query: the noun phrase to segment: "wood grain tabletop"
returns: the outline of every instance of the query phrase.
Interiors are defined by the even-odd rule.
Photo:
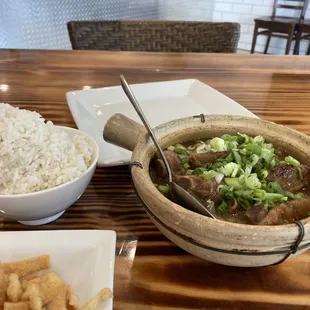
[[[115,230],[117,234],[117,240],[114,291],[114,309],[150,309],[154,310],[169,309],[283,309],[287,310],[310,309],[310,255],[309,251],[280,265],[261,268],[234,268],[207,262],[188,254],[174,245],[159,232],[149,219],[131,185],[128,167],[98,168],[88,188],[81,198],[56,221],[44,226],[28,227],[0,217],[0,230],[108,229]],[[195,78],[211,86],[238,102],[261,118],[289,126],[310,135],[310,56],[233,55],[215,54],[152,53],[73,51],[52,51],[0,50],[0,102],[7,102],[17,107],[35,110],[56,124],[76,127],[67,105],[65,95],[67,91],[81,89],[86,85],[92,88],[119,85],[119,76],[122,72],[130,83],[138,83],[191,78]]]

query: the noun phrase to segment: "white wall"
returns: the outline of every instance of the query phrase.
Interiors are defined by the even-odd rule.
[[[261,16],[270,16],[272,13],[273,4],[274,0],[189,0],[185,1],[175,0],[166,0],[161,8],[159,18],[164,19],[202,20],[203,21],[229,21],[241,23],[241,34],[238,49],[250,50],[252,41],[254,26],[254,18]],[[284,54],[286,44],[286,40],[278,38],[272,38],[269,46],[268,53],[280,54]],[[263,52],[265,47],[266,37],[264,36],[258,36],[255,52]],[[299,11],[295,12],[281,9],[277,12],[280,14],[298,16]],[[300,51],[300,55],[308,49],[309,41],[301,42]],[[307,12],[306,17],[310,15],[310,7]],[[293,42],[291,50],[295,47]],[[293,2],[287,1],[288,4]],[[298,2],[294,2],[294,4],[298,4]]]
[[[64,49],[71,49],[66,23],[71,20],[130,19],[159,19],[160,0],[0,0],[0,48]]]
[[[121,19],[168,19],[191,20],[211,20],[214,0],[0,0],[0,48],[12,48],[67,49],[71,48],[66,25],[69,20],[101,20],[108,19],[112,20]]]
[[[216,0],[160,0],[160,4],[159,17],[160,19],[173,20],[204,20],[208,21],[212,20],[214,8]]]
[[[255,17],[270,15],[272,11],[273,0],[86,0],[4,0],[0,1],[0,48],[26,48],[67,49],[71,48],[67,31],[66,24],[69,20],[122,19],[155,19],[209,21],[232,21],[241,23],[241,36],[239,44],[240,49],[250,50],[251,46]],[[283,54],[285,49],[285,40],[273,38],[270,44],[269,53]],[[266,38],[261,36],[257,40],[256,51],[263,51]],[[309,42],[302,42],[301,47],[301,53],[307,49]]]
[[[216,0],[212,18],[213,21],[233,21],[241,24],[241,35],[239,43],[239,48],[241,49],[250,50],[252,40],[254,25],[254,18],[261,16],[269,16],[272,14],[273,0]],[[284,54],[286,44],[286,40],[278,38],[272,38],[269,46],[268,53],[280,54]],[[255,51],[263,52],[265,46],[266,38],[265,36],[258,36]],[[308,46],[309,42],[302,42],[300,49],[301,54],[305,52]],[[278,13],[287,15],[290,11],[282,9],[282,13],[280,10]],[[299,11],[290,13],[293,16],[298,16]],[[309,15],[310,9],[308,9],[306,16]],[[294,2],[294,4],[298,4],[298,2]]]

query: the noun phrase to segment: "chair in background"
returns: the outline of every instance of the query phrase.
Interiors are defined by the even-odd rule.
[[[67,24],[70,38],[73,49],[86,50],[130,51],[165,52],[203,52],[226,53],[235,53],[240,35],[240,25],[236,23],[191,22],[181,21],[141,21],[137,20],[129,21],[72,21]]]
[[[267,39],[264,52],[266,55],[267,53],[271,37],[285,38],[287,41],[286,47],[285,54],[289,54],[292,41],[296,39],[298,23],[304,19],[306,10],[307,10],[309,0],[301,0],[297,2],[301,4],[289,4],[285,1],[275,0],[274,3],[272,16],[268,17],[262,17],[254,19],[255,23],[251,52],[254,53],[257,37],[259,35],[263,35],[267,36]],[[278,9],[282,9],[284,11],[288,14],[288,10],[293,11],[297,11],[299,16],[295,17],[281,16],[277,14]],[[293,0],[288,3],[296,2],[296,0]],[[259,31],[260,28],[265,30]]]
[[[298,25],[298,31],[297,33],[295,46],[294,50],[294,54],[297,55],[299,54],[299,49],[301,40],[310,40],[310,20],[302,20]],[[309,45],[308,49],[306,53],[308,55],[310,55],[310,42]]]

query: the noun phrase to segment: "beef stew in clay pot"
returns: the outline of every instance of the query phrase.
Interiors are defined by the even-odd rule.
[[[174,181],[188,191],[214,214],[216,219],[209,218],[186,209],[171,200],[166,170],[143,126],[117,113],[108,121],[104,130],[104,137],[106,141],[133,151],[131,170],[133,182],[138,195],[144,203],[147,212],[154,223],[169,239],[185,250],[199,257],[221,264],[236,266],[264,266],[274,264],[286,257],[300,235],[301,224],[305,234],[294,256],[308,249],[309,236],[310,192],[310,165],[308,154],[310,147],[310,138],[304,134],[280,125],[253,118],[227,115],[209,115],[202,118],[190,117],[169,122],[159,126],[154,130],[172,168]]]

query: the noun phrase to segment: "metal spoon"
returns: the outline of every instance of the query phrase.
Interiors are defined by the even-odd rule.
[[[174,200],[184,207],[190,210],[195,212],[215,219],[215,216],[204,206],[200,202],[184,189],[173,181],[171,169],[165,155],[160,146],[157,139],[154,134],[145,116],[142,111],[138,102],[123,75],[120,75],[120,79],[122,87],[125,93],[135,109],[140,118],[150,135],[163,161],[168,173],[168,179],[171,189],[171,193]]]

